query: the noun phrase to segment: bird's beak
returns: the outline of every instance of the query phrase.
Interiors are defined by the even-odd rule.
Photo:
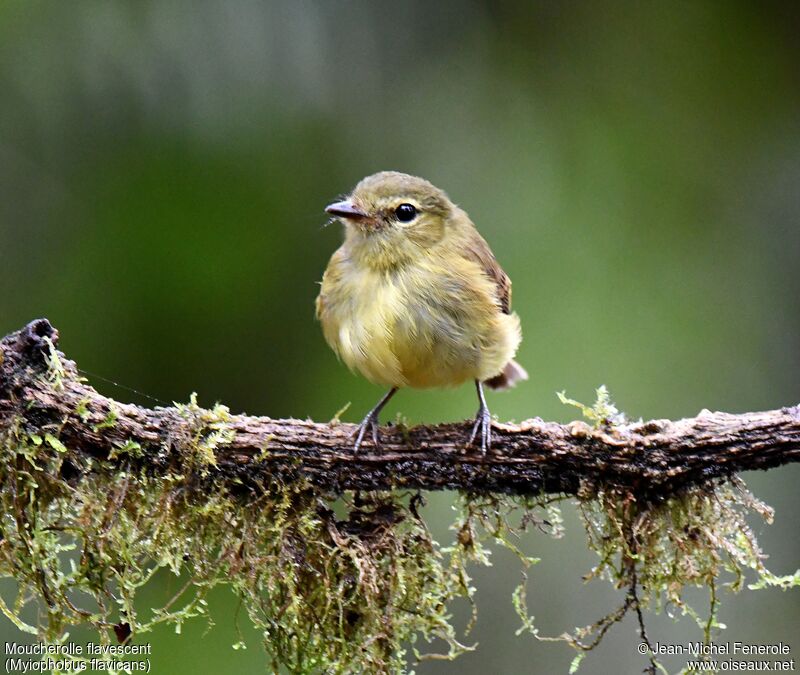
[[[329,205],[325,208],[325,211],[332,216],[346,218],[356,220],[362,220],[367,218],[368,214],[358,207],[350,200],[344,200],[344,201],[333,203]]]

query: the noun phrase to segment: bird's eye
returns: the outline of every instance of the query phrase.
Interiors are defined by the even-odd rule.
[[[395,215],[398,221],[405,223],[411,222],[417,215],[417,211],[416,207],[408,203],[404,203],[395,208]]]

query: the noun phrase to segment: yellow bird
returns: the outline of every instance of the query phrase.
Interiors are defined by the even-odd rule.
[[[358,452],[368,428],[378,446],[378,414],[400,387],[418,388],[456,386],[470,380],[475,382],[480,405],[468,444],[472,444],[480,431],[480,446],[484,455],[491,444],[491,417],[485,400],[482,383],[493,389],[505,389],[528,377],[524,369],[513,360],[521,340],[520,318],[511,311],[511,282],[465,212],[453,203],[443,191],[421,178],[397,172],[380,172],[363,179],[345,200],[329,205],[325,211],[345,225],[345,241],[332,257],[323,276],[315,308],[327,343],[350,368],[359,372],[371,382],[391,388],[357,427],[354,451]]]

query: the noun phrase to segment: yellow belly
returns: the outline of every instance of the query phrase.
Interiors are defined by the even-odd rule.
[[[384,386],[421,388],[455,386],[469,380],[483,380],[498,374],[515,353],[521,339],[518,316],[502,314],[493,297],[491,282],[482,276],[472,279],[455,276],[447,270],[431,266],[395,273],[343,269],[332,279],[326,274],[318,302],[318,312],[327,341],[345,363],[374,383]]]

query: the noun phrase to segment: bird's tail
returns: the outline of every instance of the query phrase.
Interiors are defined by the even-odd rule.
[[[508,389],[516,385],[517,383],[528,379],[528,372],[518,363],[514,359],[510,360],[499,374],[485,381],[486,386],[494,390],[503,390]]]

